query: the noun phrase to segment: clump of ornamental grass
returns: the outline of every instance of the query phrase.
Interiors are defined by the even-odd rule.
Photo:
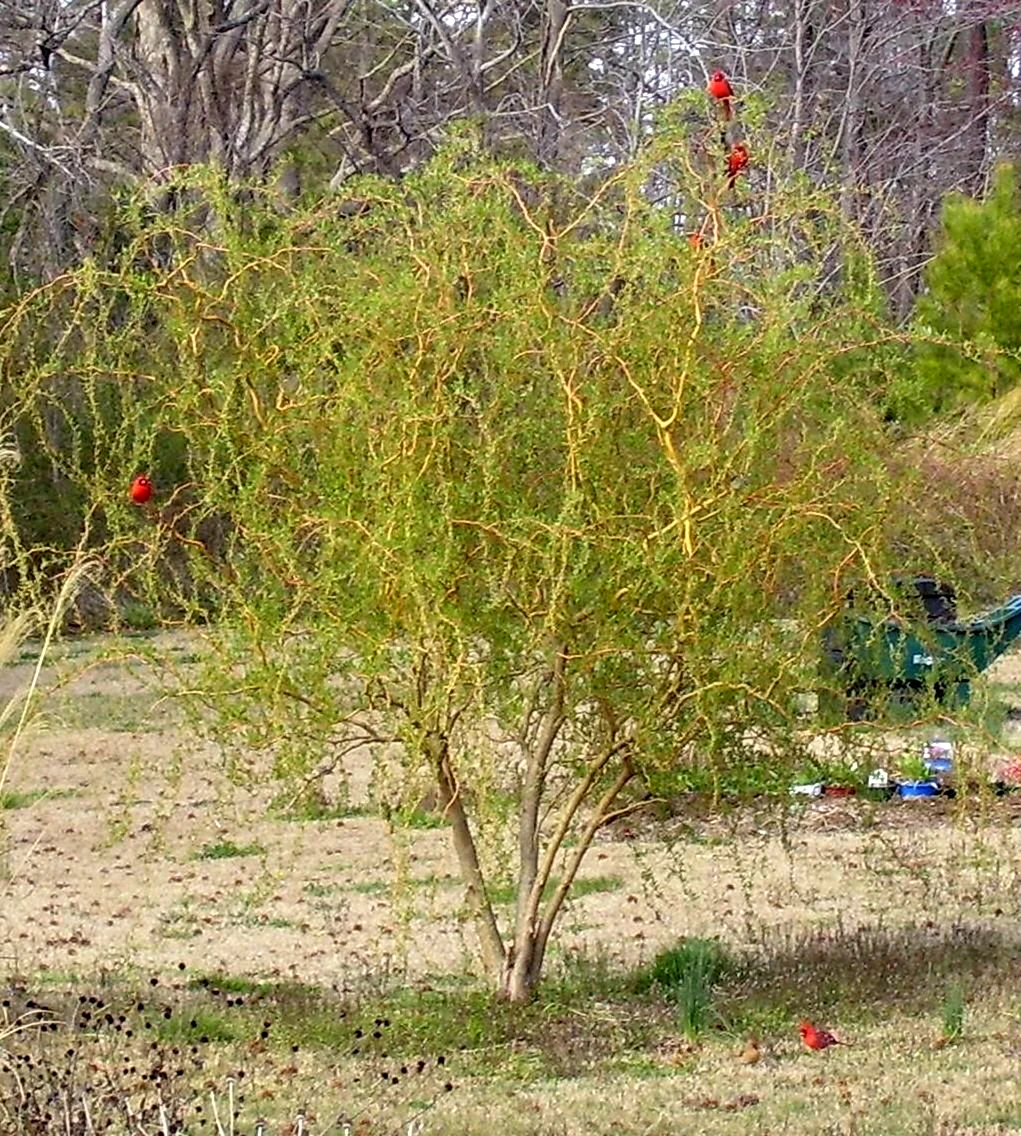
[[[689,1041],[695,1042],[706,1032],[714,1018],[714,998],[717,985],[733,967],[733,963],[720,943],[716,940],[691,938],[683,940],[676,946],[660,952],[635,983],[637,991],[649,990],[661,994],[674,1008],[680,1033]]]
[[[939,1043],[945,1045],[956,1041],[962,1036],[966,1005],[966,998],[963,984],[957,980],[951,980],[946,986],[941,1007],[942,1030]]]

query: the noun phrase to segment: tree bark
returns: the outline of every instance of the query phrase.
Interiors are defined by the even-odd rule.
[[[539,119],[539,130],[537,142],[537,156],[540,162],[547,165],[554,164],[559,152],[562,132],[563,64],[563,49],[570,14],[566,0],[546,0],[543,10],[542,38],[540,60]]]
[[[550,696],[536,739],[530,744],[528,721],[524,723],[520,740],[522,747],[528,754],[519,819],[519,855],[517,901],[514,939],[506,960],[502,980],[504,996],[513,1001],[528,1000],[536,977],[533,945],[536,939],[538,910],[544,884],[539,884],[540,835],[540,808],[547,779],[552,749],[564,725],[564,686],[566,658],[563,648],[558,646],[553,666],[540,682],[540,689],[549,688]]]
[[[859,166],[864,108],[862,84],[864,77],[866,26],[866,0],[849,0],[847,42],[847,82],[838,140],[842,171],[841,208],[849,219],[856,219],[860,172]]]
[[[987,169],[987,157],[990,111],[990,57],[987,21],[978,17],[967,33],[968,98],[966,102],[965,113],[969,118],[966,143],[967,165],[962,181],[964,191],[974,196],[979,195],[984,187]]]
[[[440,809],[451,825],[452,841],[466,889],[466,905],[475,924],[485,967],[493,979],[498,981],[503,973],[507,953],[486,891],[484,878],[460,789],[451,763],[448,740],[437,731],[430,731],[424,740],[425,752],[436,774]]]
[[[805,128],[807,111],[808,63],[808,54],[811,45],[811,41],[808,13],[812,0],[794,0],[793,17],[794,21],[793,40],[794,66],[791,129],[790,142],[792,159],[796,162],[803,160],[802,135]]]
[[[599,828],[611,818],[613,805],[635,773],[629,757],[625,757],[621,770],[595,806],[565,867],[564,872],[540,919],[539,910],[543,892],[550,878],[553,864],[563,845],[563,841],[595,781],[618,750],[612,748],[595,760],[569,800],[557,829],[549,843],[543,865],[529,896],[529,919],[508,953],[507,966],[501,992],[508,1001],[519,1004],[528,1002],[534,997],[542,972],[551,933],[579,869]]]

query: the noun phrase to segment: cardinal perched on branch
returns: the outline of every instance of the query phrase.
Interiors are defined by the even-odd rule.
[[[144,505],[152,498],[154,491],[153,483],[148,475],[144,474],[140,474],[134,478],[130,486],[129,493],[131,501],[137,505]]]
[[[721,103],[725,121],[730,121],[732,117],[732,110],[731,101],[735,94],[728,79],[723,71],[717,70],[711,74],[707,87],[708,94]]]
[[[742,141],[733,145],[727,160],[727,188],[734,188],[738,175],[748,167],[750,156],[748,148]]]
[[[799,1026],[799,1031],[803,1044],[809,1049],[819,1051],[838,1044],[848,1044],[838,1039],[826,1029],[818,1028],[808,1021],[802,1021]]]

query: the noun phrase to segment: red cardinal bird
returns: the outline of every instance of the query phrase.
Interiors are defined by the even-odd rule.
[[[748,147],[743,143],[739,142],[734,145],[727,159],[727,173],[728,177],[727,184],[728,188],[734,188],[738,175],[747,168],[750,158]]]
[[[811,1023],[807,1021],[802,1021],[799,1026],[799,1031],[803,1044],[809,1049],[819,1051],[838,1044],[848,1044],[839,1040],[831,1033],[824,1029],[817,1028]]]
[[[722,105],[724,120],[729,121],[732,117],[731,101],[734,96],[734,92],[728,79],[724,72],[717,70],[711,75],[707,86],[707,90],[710,96],[720,101]]]
[[[138,505],[142,505],[148,502],[152,498],[154,491],[154,487],[152,482],[148,475],[142,474],[135,477],[131,484],[129,492],[132,502]]]

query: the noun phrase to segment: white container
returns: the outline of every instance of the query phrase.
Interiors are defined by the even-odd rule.
[[[811,691],[799,691],[794,694],[794,706],[796,713],[803,716],[807,716],[817,714],[819,707],[819,697],[817,692]]]
[[[954,748],[952,742],[942,739],[933,739],[925,743],[923,750],[923,760],[930,773],[944,774],[953,771],[953,758]]]
[[[791,795],[802,795],[810,797],[822,797],[824,787],[822,782],[817,783],[811,783],[792,785],[789,790]]]

